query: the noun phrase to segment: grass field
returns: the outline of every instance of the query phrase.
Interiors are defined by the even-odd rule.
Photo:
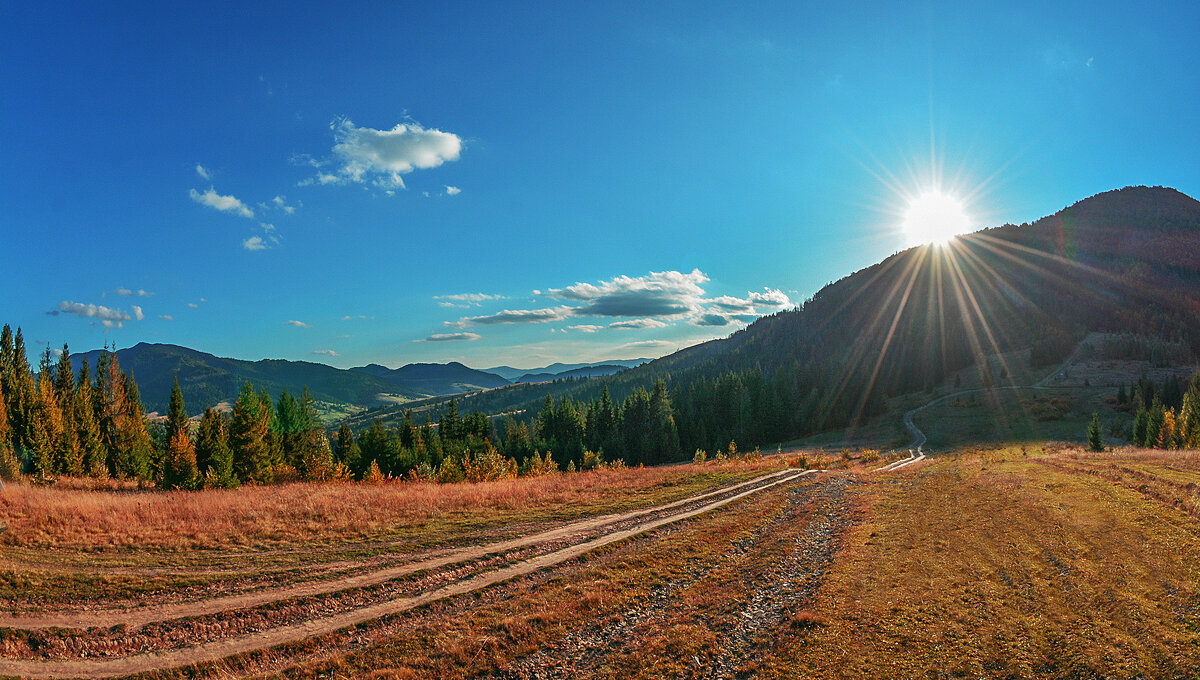
[[[1071,445],[1018,445],[957,449],[889,474],[826,457],[838,469],[756,487],[718,509],[668,523],[468,593],[434,600],[424,606],[187,669],[157,671],[154,677],[420,678],[895,677],[1196,677],[1200,663],[1200,453],[1131,450],[1092,454]],[[442,488],[436,511],[418,489],[347,489],[311,508],[368,500],[380,504],[379,525],[363,537],[406,536],[417,527],[438,527],[440,540],[467,545],[568,522],[542,506],[542,497],[575,498],[572,517],[631,506],[677,498],[768,472],[768,466],[727,465],[616,472],[586,481],[566,477],[542,487]],[[37,664],[175,648],[261,632],[475,579],[605,533],[602,527],[544,545],[486,550],[473,559],[321,595],[288,597],[243,608],[134,626],[0,631],[0,658]],[[180,550],[178,558],[190,565],[198,554],[233,559],[248,549],[296,550],[305,540],[331,544],[320,525],[343,527],[329,509],[298,529],[260,529],[293,521],[305,495],[282,488],[242,504],[223,505],[219,513],[245,514],[244,542],[225,545],[200,533],[203,550]],[[222,593],[159,576],[161,591],[201,603]],[[62,532],[30,540],[30,551],[61,534],[54,549],[67,564],[93,553],[95,545],[72,548]],[[286,560],[265,589],[312,581],[316,575]],[[198,509],[157,510],[159,532]],[[129,574],[129,593],[112,593],[97,606],[112,606],[119,594],[138,604],[136,582],[152,577]],[[476,518],[467,524],[429,523],[438,513]],[[369,559],[405,558],[405,544],[376,553]],[[154,560],[165,560],[172,542],[160,538]],[[317,549],[294,560],[315,565],[324,554]],[[270,511],[259,518],[252,509],[268,498]],[[19,572],[6,594],[23,591]],[[71,605],[46,600],[46,611]]]

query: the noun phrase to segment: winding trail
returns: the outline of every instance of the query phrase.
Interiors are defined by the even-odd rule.
[[[417,595],[399,598],[300,623],[183,648],[113,658],[91,659],[0,659],[0,674],[40,679],[71,677],[100,678],[163,670],[207,662],[325,634],[386,616],[398,614],[442,599],[464,594],[559,564],[601,547],[714,510],[740,499],[822,470],[786,470],[761,476],[752,480],[656,507],[578,522],[522,539],[468,549],[460,552],[481,555],[498,551],[501,544],[518,543],[524,545],[550,540],[549,536],[570,537],[589,527],[597,527],[663,510],[676,508],[718,495],[738,492],[693,508],[651,519],[487,572]],[[72,614],[75,623],[86,614]],[[160,613],[167,608],[152,608]],[[27,620],[25,624],[42,622]]]
[[[1082,340],[1065,360],[1052,372],[1033,384],[1025,386],[1010,385],[962,390],[941,396],[904,413],[903,423],[913,441],[909,444],[909,458],[899,460],[874,470],[888,472],[898,470],[925,459],[924,447],[927,442],[927,436],[914,423],[914,416],[928,408],[955,397],[999,390],[1058,389],[1047,384],[1053,379],[1065,373],[1069,366],[1077,360],[1088,342],[1103,334],[1091,333]]]

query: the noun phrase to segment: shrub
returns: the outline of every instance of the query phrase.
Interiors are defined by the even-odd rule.
[[[697,449],[694,455],[693,460],[693,464],[700,465],[704,463],[707,459],[707,452],[701,449]]]

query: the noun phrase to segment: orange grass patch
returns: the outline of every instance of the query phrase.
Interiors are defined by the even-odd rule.
[[[517,521],[559,520],[677,498],[726,482],[745,478],[780,465],[767,462],[753,465],[710,467],[681,466],[567,474],[467,484],[399,483],[376,486],[356,484],[298,484],[189,492],[144,492],[120,493],[9,484],[0,495],[0,523],[8,525],[0,540],[3,544],[28,548],[70,548],[79,552],[112,549],[193,549],[248,545],[267,546],[295,543],[335,543],[366,538],[406,538],[427,540],[432,532],[498,527]]]

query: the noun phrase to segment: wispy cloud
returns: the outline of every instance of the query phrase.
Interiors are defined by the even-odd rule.
[[[445,185],[445,191],[446,195],[452,196],[457,195],[461,193],[461,189],[455,186]]]
[[[202,178],[206,180],[211,180],[212,174],[208,169],[198,163],[195,167],[196,173]]]
[[[298,205],[303,205],[298,201],[296,206],[287,204],[285,196],[277,195],[272,199],[272,205],[276,208],[290,215],[295,213]]]
[[[319,349],[317,350],[313,350],[312,354],[317,355],[322,355],[332,357],[336,357],[340,354],[334,350],[330,349]]]
[[[461,333],[437,334],[433,334],[426,338],[422,339],[414,340],[414,342],[441,342],[464,341],[472,341],[480,339],[481,335],[471,332],[459,332]]]
[[[461,293],[463,294],[444,295],[434,296],[433,299],[437,301],[440,306],[451,308],[455,307],[464,308],[475,306],[480,306],[482,302],[506,299],[504,296],[479,293]]]
[[[189,189],[189,194],[192,200],[198,203],[223,212],[229,212],[247,218],[254,218],[254,212],[242,201],[231,195],[221,195],[215,192],[214,188],[210,188],[202,194],[194,189]]]
[[[581,325],[574,325],[567,327],[570,329],[579,331],[585,333],[594,333],[602,329],[602,326],[587,324]]]
[[[445,325],[457,328],[466,328],[478,325],[515,324],[528,323],[540,323],[563,320],[571,315],[573,308],[566,306],[561,307],[527,310],[505,310],[496,314],[470,317],[463,317],[454,322],[446,321]]]
[[[307,328],[311,327],[308,324],[298,320],[289,320],[283,323],[287,325],[300,328]]]
[[[171,315],[158,315],[158,318],[164,320],[173,321],[174,319],[175,318]]]
[[[634,329],[661,328],[666,326],[667,324],[656,319],[647,318],[615,322],[609,324],[609,328],[618,329]]]
[[[462,148],[462,140],[455,134],[423,126],[417,122],[401,123],[388,130],[383,130],[356,126],[348,117],[330,124],[336,140],[332,150],[338,160],[336,174],[321,171],[311,180],[321,184],[352,183],[369,183],[388,189],[405,188],[401,176],[410,173],[415,169],[429,169],[459,158]]]
[[[154,294],[143,289],[139,289],[135,291],[124,287],[119,287],[113,291],[116,295],[129,297],[127,296],[148,297],[153,296]]]

